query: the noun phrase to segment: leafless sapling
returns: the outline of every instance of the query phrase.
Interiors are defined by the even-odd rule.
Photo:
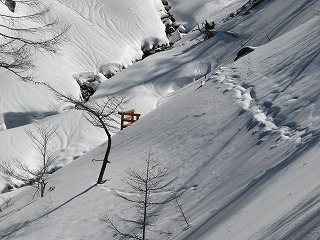
[[[58,27],[59,19],[46,18],[46,15],[50,12],[50,7],[45,6],[41,0],[21,0],[17,1],[9,0],[0,0],[0,5],[5,6],[0,8],[0,67],[12,72],[23,80],[28,81],[34,79],[27,71],[34,68],[35,54],[36,51],[43,51],[55,54],[61,50],[61,45],[66,39],[66,33],[69,27],[69,26]],[[17,9],[25,9],[22,11],[17,11]]]
[[[106,214],[101,218],[117,235],[119,239],[125,238],[143,240],[147,239],[148,233],[157,231],[155,228],[155,224],[159,217],[162,207],[174,199],[172,194],[163,199],[160,195],[170,187],[175,178],[168,180],[167,168],[163,166],[152,157],[152,153],[149,152],[145,160],[146,164],[145,170],[141,173],[131,169],[127,170],[128,177],[124,180],[127,184],[136,194],[134,196],[123,194],[125,193],[114,192],[115,195],[132,204],[135,209],[135,215],[132,219],[121,217],[117,215],[112,217]],[[121,223],[121,227],[118,226],[117,221]]]
[[[86,119],[94,126],[102,128],[105,132],[107,136],[107,148],[102,164],[98,179],[96,184],[101,184],[104,182],[103,178],[106,168],[107,164],[110,163],[109,159],[112,143],[111,131],[117,129],[116,124],[118,121],[118,112],[125,103],[129,101],[126,97],[107,97],[103,100],[91,101],[84,101],[83,99],[74,97],[70,94],[65,94],[60,92],[50,85],[48,84],[44,84],[48,89],[55,94],[58,99],[73,105],[75,109],[80,110],[85,112]]]
[[[10,161],[1,162],[0,167],[0,171],[9,177],[22,181],[26,185],[31,185],[35,186],[37,190],[36,190],[35,194],[39,193],[40,197],[44,197],[45,189],[48,182],[49,170],[53,163],[57,160],[57,156],[51,148],[51,142],[57,135],[58,126],[46,125],[37,122],[36,127],[36,133],[30,130],[26,130],[26,133],[33,143],[33,146],[38,156],[36,158],[36,165],[33,167],[26,163],[22,161],[17,159],[13,159]]]

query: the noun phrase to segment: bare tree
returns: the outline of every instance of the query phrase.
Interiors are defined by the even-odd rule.
[[[109,158],[110,153],[112,144],[112,139],[111,134],[112,130],[117,129],[116,124],[118,121],[118,112],[125,103],[129,101],[129,99],[122,97],[106,97],[105,100],[95,101],[85,101],[81,98],[77,98],[69,94],[64,94],[58,91],[50,85],[43,83],[49,90],[55,94],[58,99],[63,101],[69,103],[73,104],[75,109],[84,111],[86,114],[86,118],[91,124],[104,130],[107,136],[107,148],[106,152],[102,161],[102,165],[97,182],[97,184],[101,184],[104,182],[103,177],[107,164],[110,163]]]
[[[189,220],[184,211],[181,202],[180,204],[180,200],[181,194],[178,194],[174,188],[173,191],[175,204],[179,211],[181,216],[182,221],[184,221],[186,225],[186,228],[189,228],[190,227],[190,223]]]
[[[117,215],[110,217],[107,213],[100,219],[103,221],[117,234],[119,238],[136,239],[143,240],[147,239],[147,235],[148,231],[155,231],[155,221],[159,218],[161,209],[164,205],[175,199],[172,195],[164,199],[159,196],[159,194],[166,190],[171,185],[175,178],[170,180],[165,179],[168,177],[167,168],[163,166],[152,157],[152,153],[150,151],[145,159],[146,167],[143,173],[140,173],[134,170],[130,169],[127,171],[128,177],[125,181],[136,194],[135,196],[129,196],[118,192],[114,192],[115,195],[134,205],[136,213],[133,219],[122,218]],[[122,223],[122,228],[118,227],[114,217]]]
[[[41,0],[21,0],[17,1],[7,0],[0,0],[0,4],[5,6],[11,11],[5,11],[6,8],[0,8],[0,35],[0,67],[12,72],[26,81],[32,80],[32,76],[27,74],[26,71],[34,68],[35,54],[36,51],[43,51],[55,54],[59,52],[62,42],[66,40],[66,33],[69,27],[70,26],[65,26],[58,30],[57,31],[58,19],[49,20],[44,17],[49,13],[50,8],[43,5]],[[26,14],[22,14],[20,10],[16,12],[17,8],[25,9]]]
[[[0,164],[0,171],[5,174],[5,175],[21,181],[26,185],[32,185],[35,183],[36,190],[35,194],[39,192],[41,198],[43,197],[47,183],[50,168],[57,158],[57,156],[50,147],[50,142],[57,136],[57,132],[58,126],[44,125],[39,122],[36,126],[36,133],[26,129],[26,133],[33,143],[36,151],[38,155],[37,160],[37,165],[34,167],[32,167],[18,159],[14,159],[10,161],[6,161]]]

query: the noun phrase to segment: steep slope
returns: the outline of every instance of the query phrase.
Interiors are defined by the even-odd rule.
[[[51,5],[51,11],[47,18],[59,19],[62,25],[70,25],[69,40],[65,45],[62,55],[54,56],[47,54],[38,54],[36,63],[38,67],[36,73],[37,81],[50,83],[61,90],[79,97],[80,89],[77,80],[81,81],[87,77],[101,81],[106,79],[103,74],[106,64],[116,64],[121,69],[142,58],[143,52],[159,45],[166,44],[168,40],[165,33],[165,27],[161,21],[161,17],[164,12],[163,6],[160,0],[145,1],[144,5],[131,1],[122,1],[122,5],[115,1],[63,1],[51,0],[46,3]],[[41,121],[42,118],[51,117],[43,122],[59,125],[61,136],[53,149],[62,155],[59,165],[74,158],[74,152],[83,153],[103,142],[106,138],[101,130],[95,128],[88,123],[81,113],[65,113],[69,106],[59,101],[44,88],[40,85],[24,83],[19,78],[8,71],[0,69],[0,133],[0,143],[1,161],[17,158],[33,165],[32,158],[36,157],[30,150],[32,145],[25,133],[25,129],[34,130],[33,122]],[[0,193],[5,187],[5,182],[0,176]],[[73,134],[76,129],[82,129],[79,133]],[[80,132],[90,132],[93,134],[84,134]]]
[[[160,18],[162,14],[163,8],[160,0],[152,0],[148,1],[143,5],[128,1],[122,5],[117,5],[117,1],[91,1],[90,4],[85,1],[61,1],[51,0],[51,11],[47,18],[59,19],[61,25],[71,25],[69,34],[70,41],[66,43],[62,56],[38,55],[38,59],[36,65],[39,66],[36,73],[37,81],[45,82],[49,82],[57,86],[61,86],[61,89],[66,89],[73,94],[79,94],[79,87],[72,75],[86,72],[90,72],[103,80],[103,75],[99,74],[102,66],[109,63],[116,63],[123,67],[127,67],[135,61],[141,59],[143,51],[168,42],[165,33],[165,28]],[[16,112],[21,111],[21,98],[29,96],[31,91],[35,91],[37,98],[33,96],[30,103],[24,102],[24,111],[33,111],[38,110],[42,112],[47,108],[50,112],[55,107],[56,112],[60,110],[59,105],[55,99],[49,97],[47,93],[37,86],[29,86],[28,89],[33,89],[24,94],[25,84],[20,84],[14,76],[5,72],[1,80],[4,87],[10,78],[10,84],[7,90],[7,95],[11,94],[15,97],[8,97],[7,104],[2,106],[2,112],[14,111]],[[11,92],[11,85],[17,90]],[[36,99],[42,104],[35,104]]]
[[[318,4],[316,0],[305,2],[300,0],[295,4],[291,4],[290,2],[266,1],[251,10],[249,14],[237,16],[226,21],[229,11],[236,12],[236,8],[231,10],[228,5],[217,14],[218,18],[214,19],[215,15],[210,12],[202,13],[208,21],[214,20],[217,22],[216,35],[208,40],[204,41],[204,36],[196,29],[188,33],[184,38],[174,44],[172,49],[149,57],[122,72],[111,79],[100,84],[98,90],[92,99],[98,99],[106,95],[127,95],[133,98],[131,106],[137,109],[141,113],[145,114],[156,108],[160,104],[175,91],[192,82],[197,80],[217,70],[219,66],[223,66],[232,62],[243,45],[259,46],[264,44],[299,26],[317,15],[312,9],[318,9]],[[284,21],[285,16],[294,15],[295,19],[292,21]],[[191,1],[186,1],[188,7]],[[232,7],[237,7],[241,1]]]
[[[317,176],[319,147],[319,115],[312,104],[319,105],[319,90],[315,79],[319,79],[319,38],[316,34],[319,30],[319,19],[315,17],[295,30],[259,48],[236,63],[219,72],[219,82],[224,83],[228,86],[226,93],[230,91],[236,93],[245,113],[250,113],[251,117],[246,126],[247,130],[254,136],[258,135],[256,145],[269,145],[270,149],[266,151],[256,147],[251,147],[249,153],[254,148],[258,155],[248,154],[255,158],[250,166],[262,166],[265,170],[255,176],[232,198],[205,218],[199,228],[185,235],[185,239],[249,239],[250,235],[254,232],[253,240],[261,237],[269,239],[281,238],[300,239],[304,238],[311,239],[315,236],[319,236],[317,225],[319,218],[315,217],[318,211],[316,197],[319,193],[319,180]],[[290,142],[293,148],[282,155],[280,149]],[[232,160],[243,166],[241,162],[242,157]],[[251,158],[245,157],[247,165]],[[249,176],[253,171],[244,173]],[[240,181],[232,180],[233,184]],[[276,138],[272,146],[273,137]],[[210,201],[206,195],[206,200]]]
[[[115,191],[130,195],[134,194],[121,179],[125,178],[127,168],[143,169],[144,152],[152,151],[157,159],[169,167],[169,177],[177,177],[174,183],[176,189],[181,195],[184,209],[193,226],[184,230],[178,220],[179,212],[170,205],[162,211],[163,217],[156,223],[159,229],[172,231],[170,236],[160,233],[150,233],[153,239],[316,239],[319,235],[319,154],[319,88],[317,82],[319,78],[319,16],[305,9],[320,9],[318,1],[298,1],[293,5],[285,1],[268,1],[257,7],[248,15],[236,17],[220,25],[217,34],[204,42],[198,32],[192,32],[174,46],[172,50],[152,56],[128,68],[108,81],[101,84],[93,99],[100,99],[109,94],[127,94],[135,97],[131,105],[147,115],[130,127],[114,136],[111,163],[107,169],[107,182],[99,186],[95,185],[99,168],[91,159],[101,159],[105,149],[105,144],[92,150],[52,175],[48,185],[54,189],[44,198],[31,201],[30,197],[35,189],[30,188],[19,194],[13,200],[13,205],[0,214],[0,239],[36,239],[44,235],[49,239],[117,239],[99,218],[106,212],[134,218],[134,211],[130,204],[121,201],[111,193]],[[238,49],[245,43],[254,43],[255,51],[232,63]],[[296,13],[294,20],[282,24],[276,19],[285,11]],[[228,35],[224,30],[246,33],[236,38]],[[161,196],[170,195],[170,189]],[[263,22],[267,27],[261,29]],[[266,18],[271,20],[266,24]]]

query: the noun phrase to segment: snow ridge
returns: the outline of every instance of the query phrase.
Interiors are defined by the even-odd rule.
[[[236,68],[232,68],[233,74],[230,76],[228,73],[224,75],[225,67],[219,67],[219,69],[215,72],[215,76],[208,79],[207,81],[211,80],[219,83],[224,85],[226,89],[224,93],[231,91],[237,96],[238,102],[242,107],[243,111],[248,111],[253,116],[248,123],[247,129],[253,131],[253,133],[260,132],[259,138],[258,145],[262,143],[267,135],[274,133],[279,133],[281,139],[286,140],[290,140],[298,142],[301,140],[300,136],[306,132],[304,131],[300,132],[290,126],[282,125],[276,122],[275,118],[277,114],[277,110],[266,103],[264,106],[260,105],[256,99],[256,93],[253,86],[242,83],[239,78],[237,74]],[[248,68],[248,76],[250,73],[250,56],[247,60]],[[240,112],[241,115],[243,112]]]

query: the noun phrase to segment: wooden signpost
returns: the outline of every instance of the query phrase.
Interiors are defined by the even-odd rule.
[[[129,126],[140,118],[141,114],[135,113],[134,114],[134,109],[131,109],[124,112],[119,112],[117,113],[121,115],[121,130]]]

